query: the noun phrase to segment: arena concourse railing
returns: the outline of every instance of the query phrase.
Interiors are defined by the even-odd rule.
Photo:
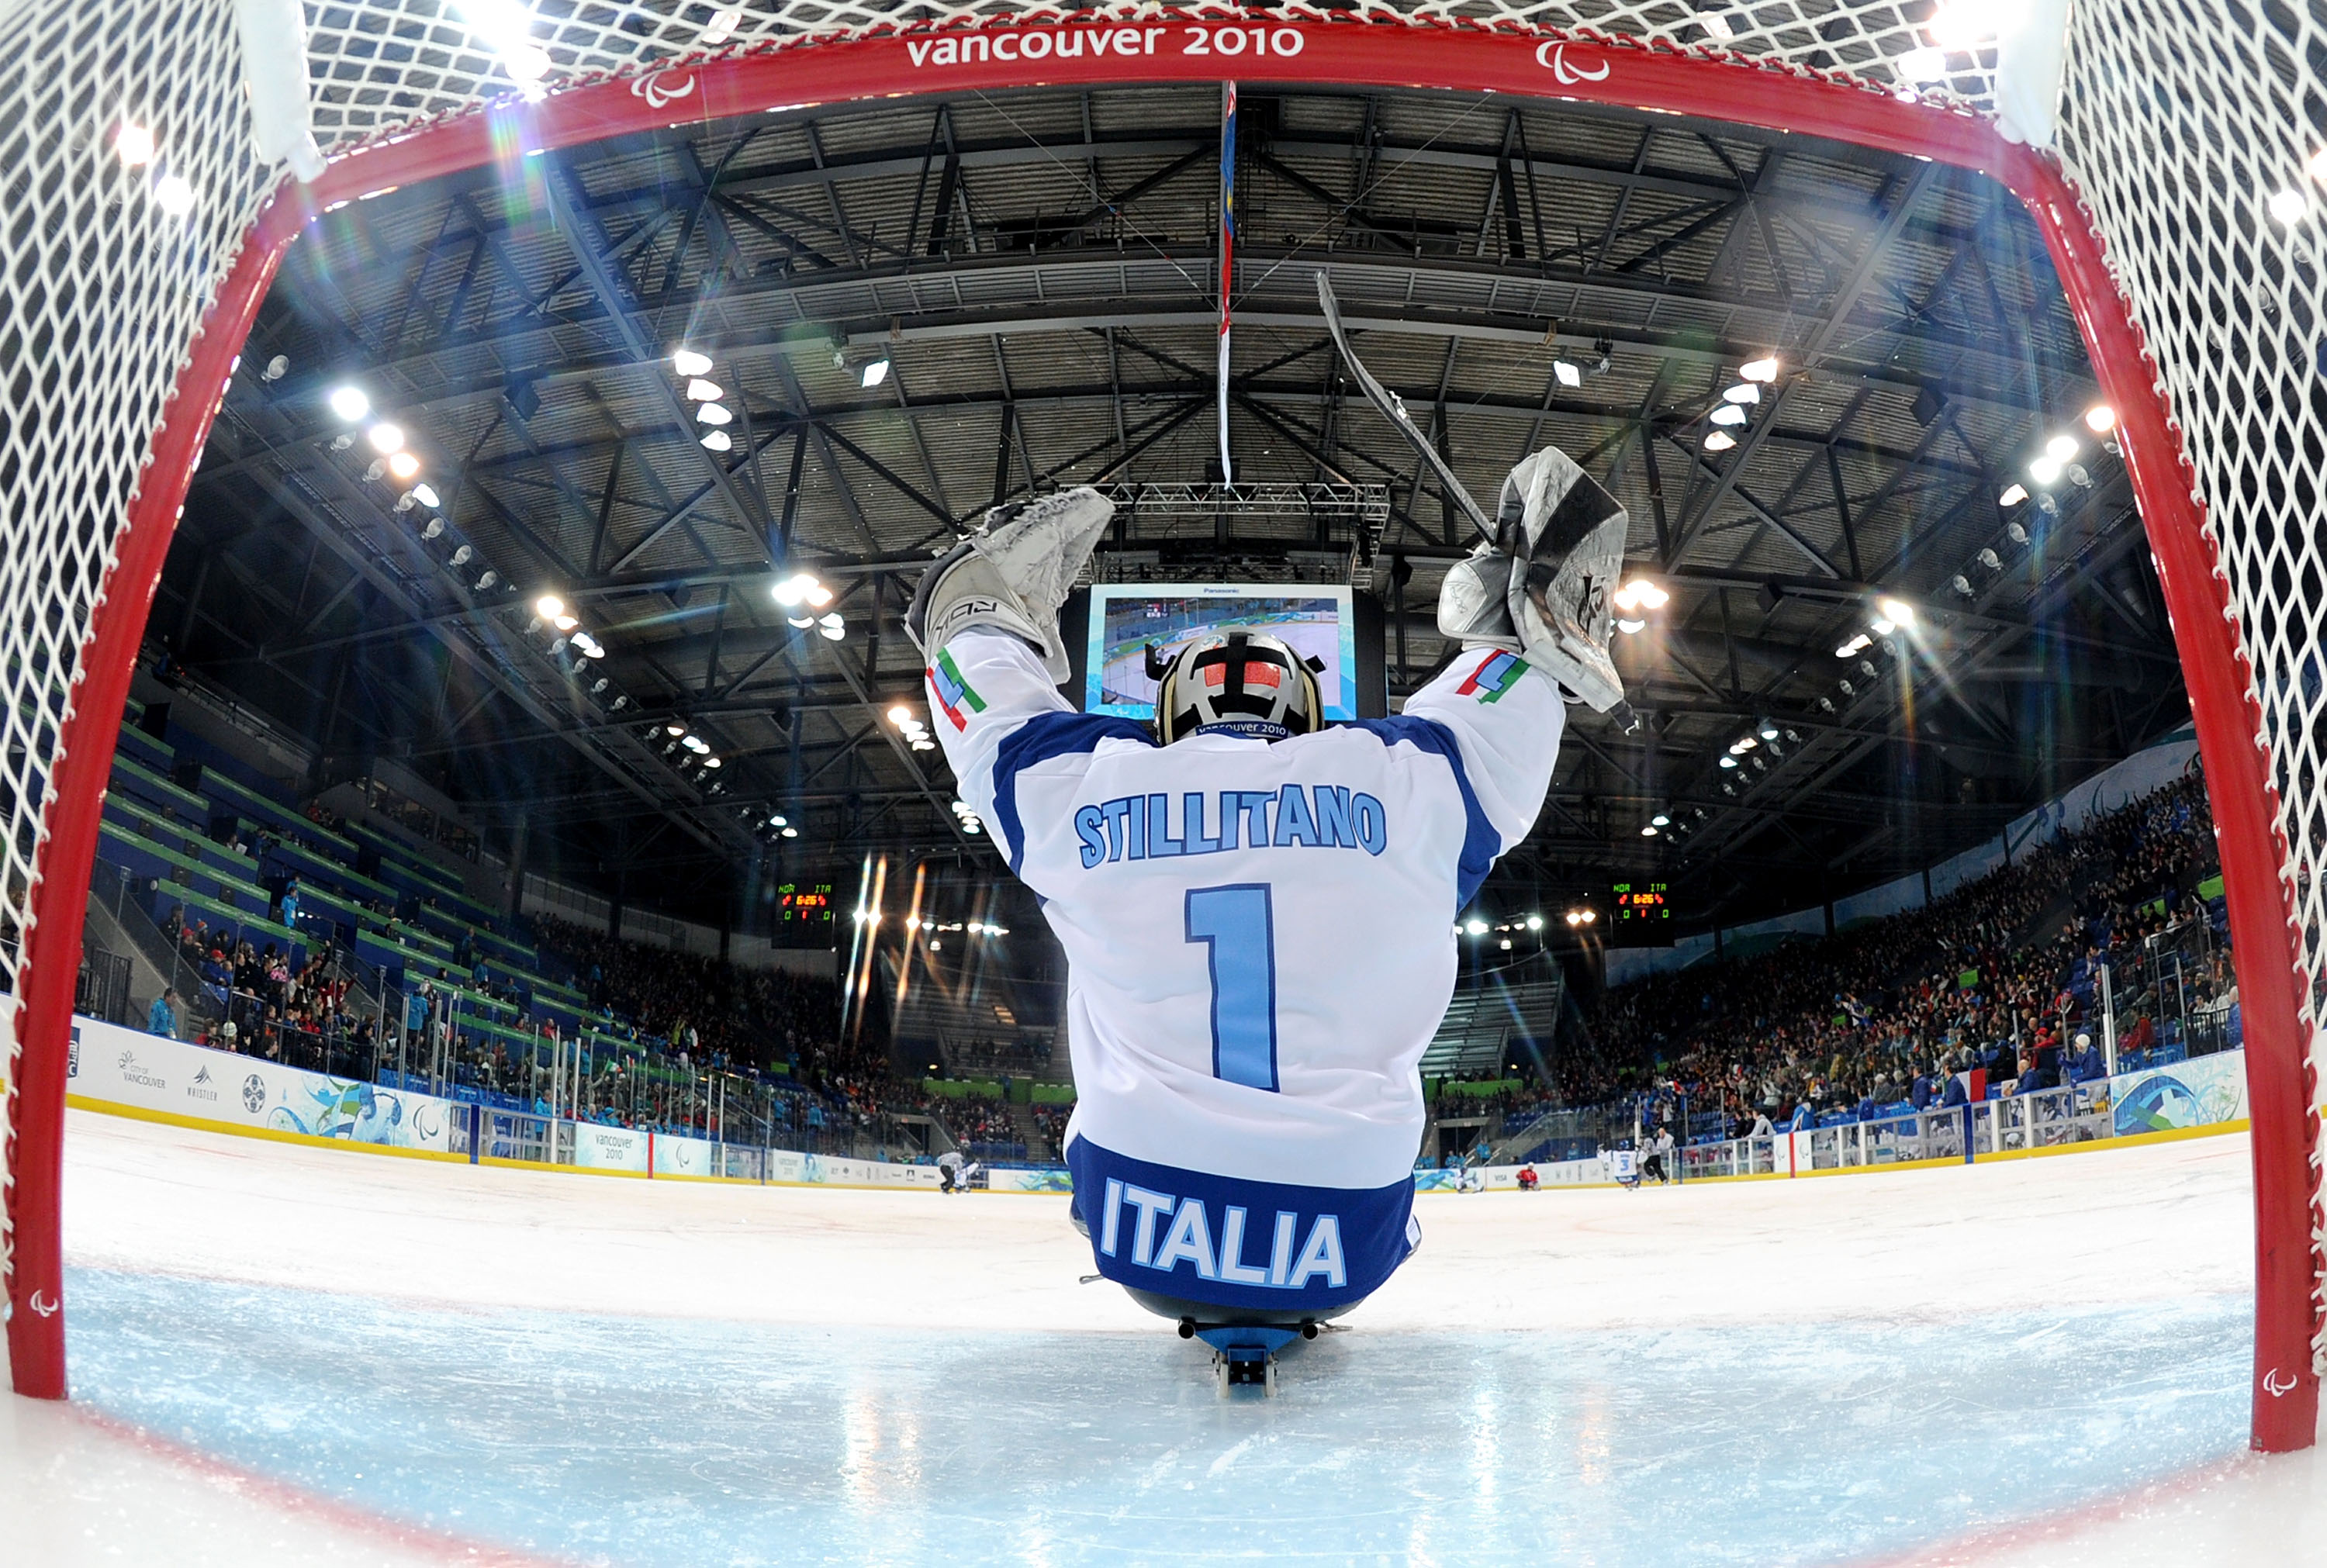
[[[341,202],[521,153],[694,123],[913,94],[1243,79],[1561,98],[1835,138],[1988,173],[2023,201],[2040,229],[2109,402],[2169,608],[2213,800],[2248,1034],[2257,1225],[2253,1442],[2283,1450],[2314,1441],[2319,1283],[2313,985],[2327,942],[2327,698],[2316,627],[2327,455],[2311,380],[2327,276],[2309,250],[2326,173],[2311,116],[2327,81],[2306,10],[2247,0],[1985,6],[1986,26],[2066,25],[2027,47],[2037,88],[1977,31],[1940,37],[1926,7],[1858,0],[1416,0],[1269,7],[764,0],[751,5],[365,0],[337,6],[99,0],[92,6],[13,5],[0,18],[8,199],[0,235],[0,330],[12,373],[0,392],[0,535],[12,611],[0,628],[10,734],[0,777],[10,827],[0,854],[0,938],[14,946],[16,1030],[9,1053],[5,1265],[14,1386],[37,1397],[66,1393],[60,1192],[67,1061],[85,900],[123,701],[176,518],[261,298],[308,221]],[[132,167],[115,156],[113,135],[129,115],[155,135],[157,157]],[[253,105],[271,155],[253,152]]]

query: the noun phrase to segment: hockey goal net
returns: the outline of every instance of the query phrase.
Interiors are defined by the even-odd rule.
[[[1237,76],[1541,94],[1724,117],[1858,141],[1986,170],[2031,205],[2114,404],[2186,668],[2221,835],[2253,1082],[2259,1231],[2255,1441],[2277,1449],[2312,1441],[2319,1314],[2312,985],[2327,946],[2327,770],[2319,622],[2327,596],[2319,499],[2327,480],[2317,224],[2327,219],[2327,26],[2308,8],[2244,0],[2080,0],[2070,22],[2057,159],[2010,145],[1994,128],[1999,0],[1472,0],[1248,7],[733,0],[356,0],[304,6],[313,126],[332,167],[304,190],[254,155],[235,6],[178,0],[0,1],[0,165],[8,185],[0,243],[0,570],[6,574],[0,929],[16,997],[7,1055],[5,1263],[16,1388],[55,1397],[65,1386],[57,1193],[70,1017],[98,809],[144,621],[193,464],[280,253],[317,207],[486,161],[494,123],[544,146],[787,105],[953,89]],[[1149,25],[1260,35],[1267,62],[1158,53]],[[915,75],[932,35],[958,35],[963,73],[943,82]],[[1075,29],[1111,40],[1068,59],[1046,39]],[[124,157],[124,125],[152,132],[150,157]]]

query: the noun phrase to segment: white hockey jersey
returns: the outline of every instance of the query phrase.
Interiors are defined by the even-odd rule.
[[[1213,733],[1160,748],[1139,723],[1077,713],[1058,695],[1032,649],[1005,634],[971,631],[949,642],[928,673],[936,728],[964,792],[1042,907],[1068,957],[1067,1033],[1079,1097],[1065,1151],[1101,1274],[1162,1295],[1231,1306],[1303,1311],[1348,1305],[1379,1285],[1412,1249],[1410,1171],[1426,1117],[1416,1066],[1444,1011],[1457,974],[1453,921],[1497,856],[1528,832],[1547,792],[1565,720],[1556,684],[1509,653],[1469,652],[1407,702],[1404,716],[1346,724],[1276,742]]]

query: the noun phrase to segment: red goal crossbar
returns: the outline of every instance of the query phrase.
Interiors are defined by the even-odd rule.
[[[724,58],[575,85],[531,106],[509,102],[407,131],[339,156],[314,185],[280,190],[247,236],[181,373],[89,628],[49,792],[17,1022],[23,1051],[15,1097],[9,1347],[16,1391],[55,1399],[66,1394],[60,1178],[72,1003],[102,801],[136,658],[179,512],[238,356],[286,248],[319,211],[340,201],[491,163],[493,132],[517,126],[528,150],[556,149],[641,131],[853,101],[960,91],[1228,80],[1442,90],[1567,99],[1738,122],[1931,159],[1995,178],[2026,204],[2044,238],[2105,394],[2119,415],[2119,437],[2169,610],[2213,806],[2245,1029],[2257,1223],[2252,1444],[2267,1451],[2305,1447],[2314,1440],[2318,1389],[2313,1354],[2320,1261],[2312,1162],[2318,1130],[2308,1052],[2307,977],[2298,966],[2277,799],[2270,782],[2254,679],[2191,469],[2142,339],[2076,191],[2053,160],[2005,140],[1989,121],[1856,81],[1594,37],[1435,23],[1322,23],[1159,16],[1122,23],[997,23],[750,49]]]

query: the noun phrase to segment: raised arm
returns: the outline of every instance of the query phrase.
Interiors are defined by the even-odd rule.
[[[1621,573],[1629,518],[1621,507],[1558,449],[1547,447],[1519,462],[1504,483],[1500,511],[1500,539],[1451,569],[1441,591],[1437,621],[1443,633],[1462,641],[1463,650],[1447,669],[1406,701],[1405,716],[1440,727],[1458,746],[1465,786],[1498,836],[1497,854],[1506,852],[1529,832],[1546,798],[1564,732],[1565,702],[1579,701],[1603,711],[1622,706],[1622,687],[1606,651],[1613,625],[1608,606]]]
[[[1014,873],[1030,877],[1017,803],[1019,779],[1032,769],[1044,777],[1081,767],[1100,740],[1119,737],[1145,742],[1148,732],[1127,720],[1081,715],[1055,689],[1070,672],[1058,628],[1058,610],[1113,512],[1112,503],[1087,487],[1040,498],[1021,507],[997,510],[982,528],[929,569],[907,616],[907,629],[926,658],[925,679],[937,734],[966,800],[990,825]]]

